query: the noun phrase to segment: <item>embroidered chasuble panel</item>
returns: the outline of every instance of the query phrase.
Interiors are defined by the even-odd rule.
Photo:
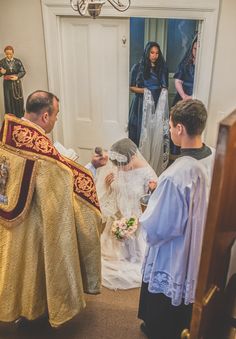
[[[95,185],[93,179],[89,171],[82,166],[62,156],[53,145],[48,137],[36,126],[24,120],[19,119],[11,115],[5,115],[5,119],[1,134],[1,138],[3,145],[7,145],[11,149],[17,150],[17,152],[22,151],[22,154],[26,154],[51,161],[54,160],[71,169],[74,179],[74,192],[79,195],[81,199],[85,201],[90,207],[94,208],[99,212],[100,210]]]
[[[32,143],[31,138],[25,138],[26,125],[18,129],[19,124],[12,124],[16,119],[6,121],[2,132],[2,141],[0,146],[0,265],[2,274],[0,274],[0,321],[13,321],[21,316],[31,320],[38,318],[47,312],[49,316],[49,321],[52,326],[56,327],[71,319],[85,307],[84,292],[95,294],[100,293],[101,281],[101,258],[100,243],[101,219],[99,210],[91,201],[92,191],[95,197],[96,192],[88,174],[82,168],[74,166],[72,162],[69,166],[66,159],[60,160],[55,157],[36,153],[33,147],[40,147],[44,151],[51,149],[44,144],[45,136],[37,134],[41,141]],[[73,170],[82,177],[78,185],[81,191],[77,192]],[[20,148],[23,141],[30,147]]]

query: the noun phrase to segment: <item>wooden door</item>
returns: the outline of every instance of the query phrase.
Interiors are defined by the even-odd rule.
[[[71,147],[79,152],[81,162],[83,163],[89,160],[91,147],[99,146],[108,147],[114,142],[121,138],[126,136],[126,128],[128,116],[129,76],[128,59],[129,61],[129,20],[125,18],[114,19],[106,18],[98,18],[95,20],[88,18],[63,17],[60,22],[62,58],[61,63],[63,68],[61,73],[63,89],[63,99],[61,105],[61,109],[63,114],[64,134],[64,142],[66,147]]]
[[[224,300],[224,292],[229,264],[230,252],[233,243],[236,237],[236,111],[235,111],[220,123],[216,152],[216,156],[211,190],[202,252],[196,296],[196,300],[193,308],[193,312],[190,333],[182,336],[182,338],[201,339],[218,339],[225,338],[223,333],[226,319],[226,312]]]

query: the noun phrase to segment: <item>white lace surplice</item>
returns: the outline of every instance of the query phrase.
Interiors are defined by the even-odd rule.
[[[181,304],[183,298],[186,305],[194,302],[197,279],[201,253],[201,247],[203,236],[210,186],[209,184],[211,179],[209,175],[212,162],[212,157],[210,156],[202,161],[187,156],[183,156],[176,160],[158,179],[158,186],[152,195],[149,201],[148,207],[140,218],[140,222],[146,234],[148,245],[144,266],[143,281],[149,284],[147,289],[152,293],[162,293],[171,299],[172,305],[177,306]]]
[[[145,251],[146,244],[142,234],[139,228],[133,238],[122,241],[117,240],[111,233],[111,229],[113,221],[122,217],[129,217],[134,216],[138,217],[141,215],[140,200],[141,196],[147,193],[148,189],[148,184],[150,180],[158,180],[155,174],[150,166],[124,172],[120,171],[119,174],[123,177],[120,181],[118,176],[112,186],[110,193],[100,196],[100,203],[103,216],[106,220],[106,225],[101,237],[102,257],[102,285],[111,289],[127,289],[141,286],[141,269]]]

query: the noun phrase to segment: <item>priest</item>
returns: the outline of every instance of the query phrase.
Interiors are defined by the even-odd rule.
[[[6,115],[1,132],[0,157],[0,298],[0,321],[9,322],[22,318],[33,320],[47,313],[51,326],[57,327],[71,319],[85,307],[84,293],[100,294],[101,273],[100,258],[100,229],[101,221],[98,200],[92,176],[88,170],[74,162],[62,156],[55,148],[46,134],[51,132],[57,119],[59,108],[59,101],[57,97],[49,92],[37,90],[28,97],[26,105],[26,112],[23,118],[19,119],[12,115]]]

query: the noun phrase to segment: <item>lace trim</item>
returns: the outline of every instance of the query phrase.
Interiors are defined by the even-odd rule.
[[[163,293],[168,297],[172,299],[172,304],[175,306],[179,306],[182,302],[184,298],[185,304],[193,303],[195,298],[195,280],[189,281],[185,281],[182,283],[178,283],[174,281],[173,277],[163,271],[154,271],[151,280],[144,274],[144,282],[149,283],[149,289],[148,287],[149,292],[154,293]],[[151,266],[153,265],[148,265]]]
[[[128,160],[127,156],[124,155],[114,151],[110,151],[108,152],[110,160],[116,160],[118,162],[127,162]]]
[[[167,166],[169,159],[169,125],[168,94],[168,90],[162,89],[157,105],[156,110],[155,108],[154,101],[151,93],[147,88],[144,91],[143,112],[141,132],[139,149],[141,153],[144,157],[154,169],[159,176]]]

